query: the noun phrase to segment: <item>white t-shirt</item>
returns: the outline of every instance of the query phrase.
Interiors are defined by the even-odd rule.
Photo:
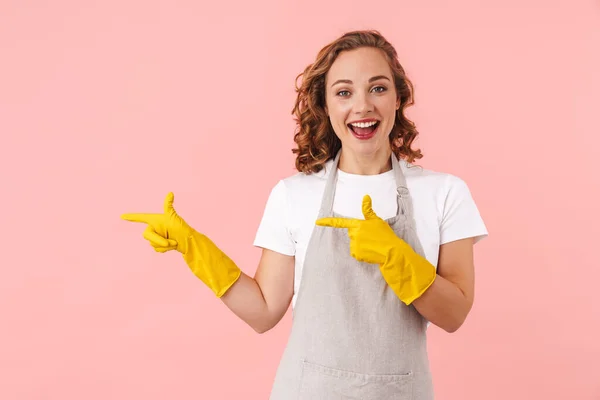
[[[488,235],[487,230],[466,183],[459,178],[450,174],[433,171],[399,160],[412,200],[417,234],[424,250],[427,260],[437,267],[439,248],[441,244],[471,237],[477,242]],[[326,182],[333,160],[329,160],[321,171],[311,174],[297,173],[278,182],[271,191],[253,245],[295,257],[295,272],[294,295],[291,303],[294,307],[300,283],[307,246],[318,216]],[[391,218],[397,214],[397,199],[396,184],[393,170],[376,175],[358,175],[346,173],[338,169],[338,177],[334,200],[333,211],[347,217],[364,219],[362,212],[362,201],[365,194],[371,195],[373,211],[383,219]]]

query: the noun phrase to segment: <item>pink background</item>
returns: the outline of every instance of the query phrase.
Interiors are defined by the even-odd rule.
[[[377,28],[394,43],[416,88],[416,105],[409,113],[419,127],[424,166],[456,174],[466,180],[492,235],[476,247],[477,291],[475,306],[466,324],[452,336],[433,326],[430,330],[430,353],[437,397],[443,400],[600,399],[600,302],[596,296],[600,274],[597,257],[599,230],[597,209],[599,202],[600,5],[591,1],[504,1],[482,7],[480,1],[428,2],[417,7],[400,2],[294,1],[205,2],[185,1],[76,1],[30,2],[3,0],[0,4],[0,170],[1,176],[0,399],[266,399],[290,327],[290,314],[273,330],[260,336],[235,317],[189,270],[177,253],[156,254],[142,237],[143,226],[119,220],[123,212],[160,212],[166,192],[175,191],[175,208],[194,226],[215,240],[248,274],[254,274],[260,251],[251,246],[269,191],[278,179],[293,173],[293,81],[322,46],[348,29]]]

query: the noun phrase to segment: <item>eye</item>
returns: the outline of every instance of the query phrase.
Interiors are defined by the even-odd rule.
[[[382,86],[377,86],[372,89],[373,90],[376,92],[381,93],[386,91],[387,89],[386,87]]]
[[[347,97],[345,96],[349,95],[349,91],[346,90],[342,90],[338,92],[337,93],[338,96]]]

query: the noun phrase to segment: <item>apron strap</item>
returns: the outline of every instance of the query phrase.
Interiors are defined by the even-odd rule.
[[[333,160],[331,167],[331,171],[324,171],[329,173],[326,183],[321,203],[321,207],[319,213],[319,218],[328,217],[332,215],[333,205],[335,190],[337,183],[337,172],[339,163],[339,159],[341,154],[341,148],[337,153]]]
[[[395,180],[397,189],[397,212],[396,216],[404,214],[411,216],[413,211],[411,197],[407,185],[406,180],[398,159],[393,152],[391,156],[392,163],[392,167],[394,171]]]

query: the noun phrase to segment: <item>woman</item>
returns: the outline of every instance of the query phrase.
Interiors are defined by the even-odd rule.
[[[412,88],[392,46],[376,30],[347,33],[321,50],[314,63],[305,69],[294,111],[299,128],[295,136],[298,173],[277,183],[270,194],[254,244],[264,250],[254,278],[247,275],[207,237],[190,227],[173,209],[173,193],[167,196],[163,214],[126,214],[123,219],[149,224],[144,236],[158,252],[178,249],[193,272],[236,314],[259,333],[276,326],[292,302],[293,322],[291,334],[280,364],[271,393],[271,400],[308,399],[433,399],[433,392],[426,347],[426,329],[429,322],[451,333],[460,327],[472,307],[474,287],[473,245],[488,234],[466,184],[458,177],[413,166],[414,160],[422,157],[421,152],[410,148],[418,133],[403,111],[413,103]]]

